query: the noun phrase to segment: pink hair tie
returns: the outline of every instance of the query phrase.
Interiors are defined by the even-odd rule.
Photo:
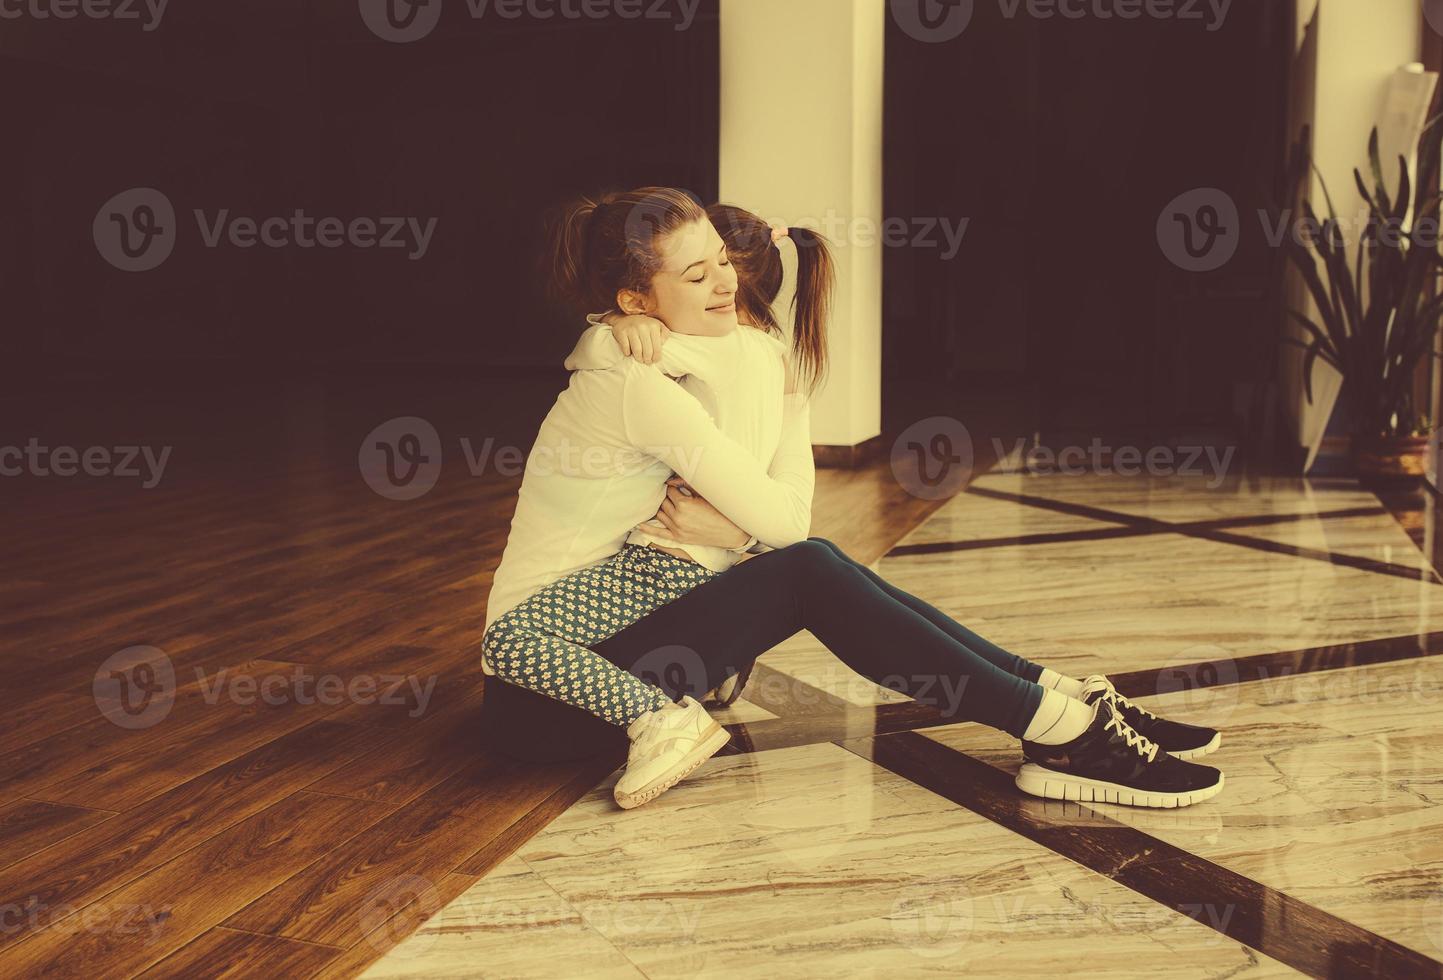
[[[774,245],[783,238],[789,238],[790,234],[787,228],[776,226],[771,226],[771,240]]]

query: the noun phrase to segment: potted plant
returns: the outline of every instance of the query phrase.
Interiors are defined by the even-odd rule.
[[[1400,155],[1396,198],[1389,195],[1383,176],[1376,126],[1368,142],[1372,188],[1356,168],[1355,181],[1367,207],[1368,221],[1354,236],[1344,233],[1321,173],[1317,175],[1329,212],[1321,223],[1305,194],[1301,205],[1308,222],[1306,235],[1284,235],[1284,247],[1301,274],[1318,312],[1319,325],[1302,310],[1288,311],[1309,333],[1309,339],[1283,338],[1304,350],[1303,375],[1306,397],[1312,403],[1311,372],[1319,357],[1339,371],[1343,378],[1342,394],[1351,416],[1352,455],[1360,481],[1372,483],[1415,483],[1423,477],[1431,424],[1425,412],[1413,404],[1413,380],[1417,364],[1426,355],[1437,356],[1433,349],[1443,304],[1436,288],[1443,263],[1439,253],[1438,172],[1443,126],[1437,116],[1424,127],[1418,146],[1419,181],[1413,182],[1406,159]],[[1294,159],[1293,180],[1299,183],[1314,166],[1307,158],[1308,133],[1305,128]],[[1348,254],[1349,245],[1356,251],[1351,269]]]

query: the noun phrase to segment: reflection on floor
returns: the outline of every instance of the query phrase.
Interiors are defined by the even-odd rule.
[[[1010,788],[1019,753],[1012,738],[977,725],[907,724],[906,699],[854,675],[805,633],[767,654],[743,701],[724,718],[744,737],[665,797],[633,812],[614,808],[607,779],[373,966],[366,977],[819,975],[1052,974],[1076,970],[1079,956],[1100,956],[1107,975],[1443,975],[1443,694],[1443,662],[1431,635],[1443,613],[1440,584],[1406,533],[1373,496],[1350,485],[1319,487],[1295,480],[1251,480],[1214,487],[1187,478],[1046,477],[994,472],[948,503],[876,565],[880,573],[1008,649],[1076,675],[1102,670],[1126,678],[1154,711],[1224,728],[1224,747],[1211,758],[1229,777],[1219,798],[1178,812],[1033,801]],[[781,725],[789,734],[778,743],[759,736]]]

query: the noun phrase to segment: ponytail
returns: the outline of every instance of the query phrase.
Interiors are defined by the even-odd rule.
[[[738,269],[738,311],[754,326],[780,336],[783,332],[770,307],[780,293],[783,282],[783,260],[769,223],[754,213],[732,205],[716,204],[707,209],[708,216],[726,243],[729,256]],[[796,226],[786,231],[796,247],[799,259],[796,294],[793,299],[793,373],[800,389],[811,395],[824,379],[828,363],[826,333],[835,276],[833,259],[826,239],[811,229]]]
[[[553,294],[567,304],[585,306],[588,298],[587,273],[587,235],[592,217],[600,206],[599,202],[588,197],[583,197],[562,208],[551,223],[548,232],[549,283]]]
[[[795,372],[800,386],[810,396],[825,378],[828,366],[826,331],[835,279],[834,262],[826,239],[811,229],[800,227],[788,228],[788,235],[796,246],[798,257],[796,288],[792,306],[794,325],[792,340]]]

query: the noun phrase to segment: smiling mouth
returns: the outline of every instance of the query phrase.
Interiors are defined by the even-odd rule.
[[[708,308],[709,312],[721,313],[734,312],[735,310],[735,302],[733,301],[723,306]]]

